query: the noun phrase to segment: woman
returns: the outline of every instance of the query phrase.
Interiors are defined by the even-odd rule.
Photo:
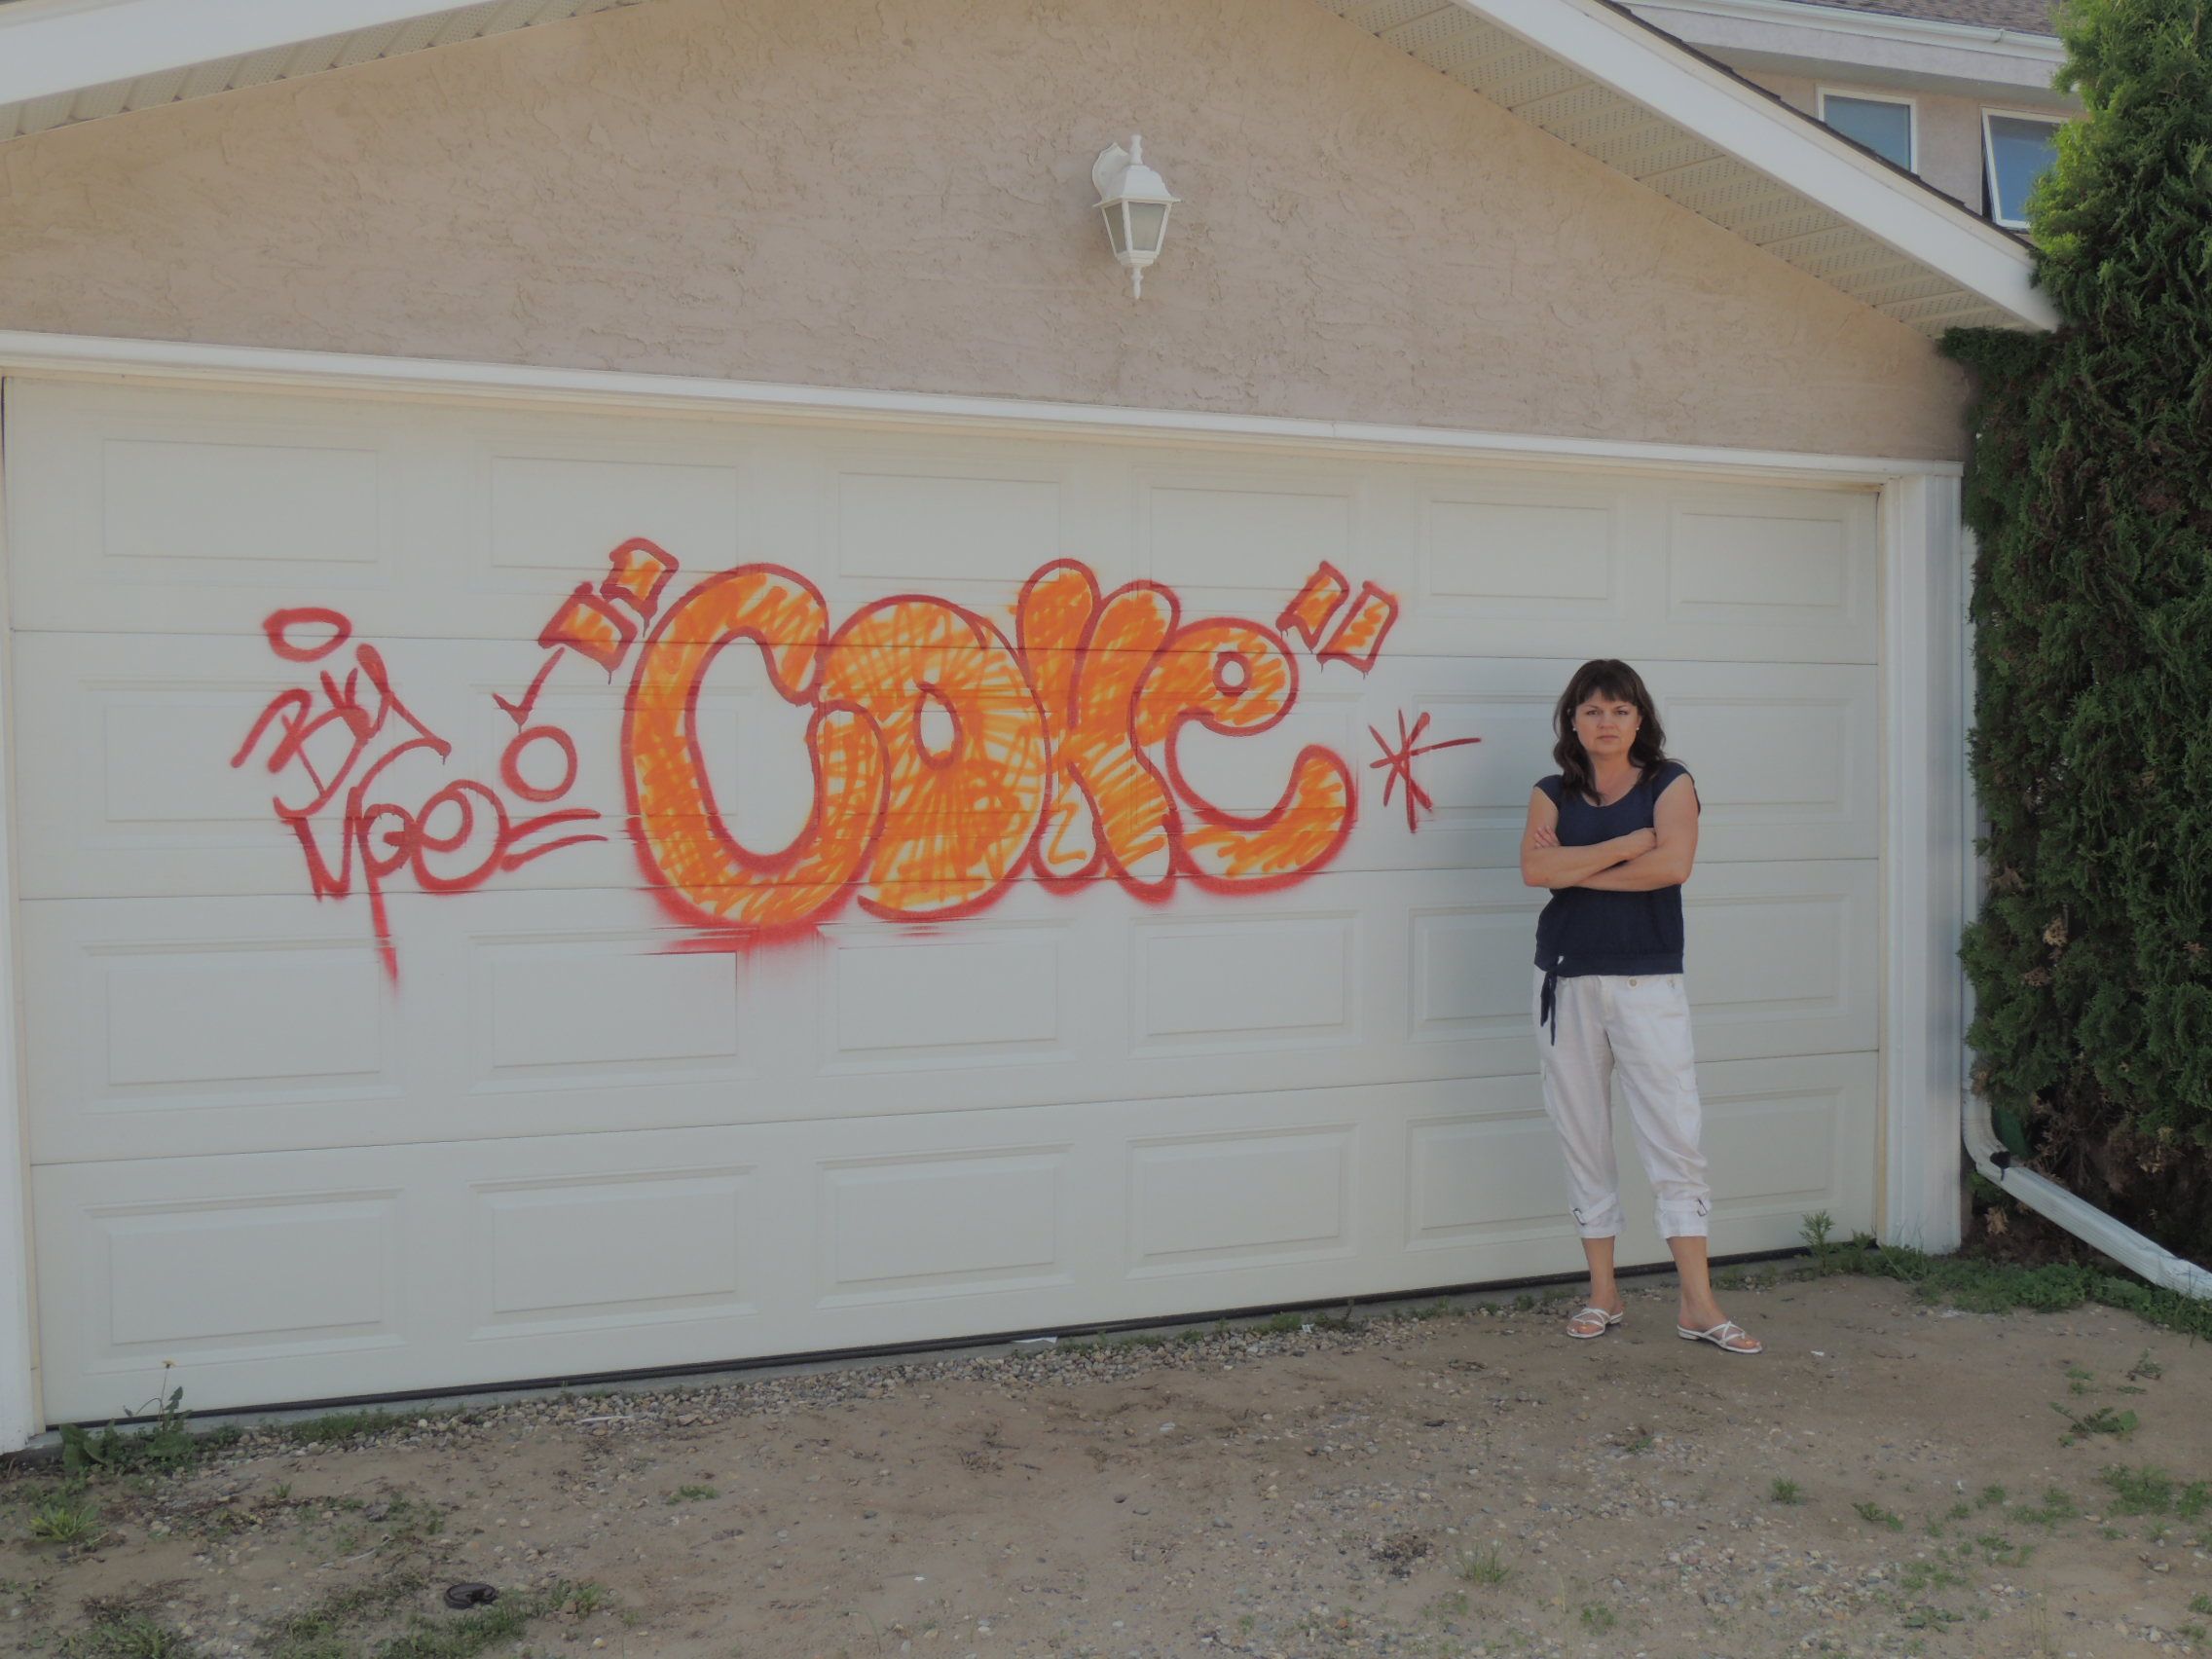
[[[1617,1069],[1657,1206],[1657,1222],[1679,1270],[1678,1335],[1739,1354],[1758,1353],[1763,1346],[1723,1315],[1713,1296],[1708,1270],[1707,1216],[1710,1208],[1683,969],[1681,885],[1692,871],[1700,807],[1690,774],[1664,755],[1664,733],[1645,684],[1628,663],[1601,658],[1578,668],[1555,709],[1557,775],[1541,780],[1531,793],[1521,851],[1523,880],[1553,891],[1537,929],[1537,1018],[1544,1100],[1564,1146],[1571,1208],[1591,1271],[1589,1303],[1567,1322],[1567,1336],[1592,1340],[1620,1322],[1626,1310],[1613,1272],[1614,1240],[1622,1223],[1611,1131],[1610,1081]]]

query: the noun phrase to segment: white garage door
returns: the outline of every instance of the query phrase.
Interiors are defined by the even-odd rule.
[[[1689,945],[1721,1252],[1788,1245],[1807,1209],[1872,1224],[1877,1064],[1877,522],[1871,494],[1243,449],[13,382],[6,402],[19,910],[44,1396],[54,1421],[134,1408],[169,1377],[202,1408],[577,1375],[1495,1280],[1578,1265],[1528,1024],[1534,896],[1516,878],[1517,832],[1558,688],[1585,655],[1640,662],[1707,803]],[[1631,1260],[1660,1255],[1628,1141]]]

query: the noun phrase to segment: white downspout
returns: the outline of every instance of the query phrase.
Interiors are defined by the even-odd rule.
[[[2212,1272],[2168,1251],[2046,1177],[2011,1163],[2011,1156],[1995,1135],[1988,1103],[1969,1088],[1964,1094],[1963,1126],[1965,1144],[1977,1169],[2010,1196],[2151,1282],[2199,1300],[2212,1300]]]
[[[1988,1102],[1972,1087],[1971,1051],[1961,1050],[1962,1137],[1975,1169],[2012,1198],[2155,1284],[2199,1300],[2212,1300],[2212,1272],[2170,1252],[2046,1177],[2017,1165],[1996,1134]],[[1986,895],[1986,872],[1975,845],[1984,828],[1970,768],[1963,793],[1966,811],[1963,884],[1975,914]],[[1973,631],[1969,604],[1975,546],[1972,530],[1963,530],[1960,605],[1964,709],[1971,726],[1973,704]],[[1973,1014],[1973,990],[1961,965],[1966,1023],[1971,1026]]]

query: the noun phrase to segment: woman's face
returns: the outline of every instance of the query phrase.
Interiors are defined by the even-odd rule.
[[[1592,695],[1577,706],[1574,715],[1574,733],[1592,761],[1627,756],[1641,726],[1641,717],[1635,704],[1631,700],[1600,692]]]

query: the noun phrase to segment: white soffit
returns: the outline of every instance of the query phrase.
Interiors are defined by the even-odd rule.
[[[1894,318],[1934,336],[1952,326],[2054,328],[2057,313],[2035,285],[2025,243],[1601,0],[1318,0],[1329,10],[1608,166]]]
[[[476,4],[438,7],[416,0],[205,0],[180,7],[171,0],[8,0],[0,5],[0,141],[71,124],[467,41],[632,4],[640,0],[480,0]]]

